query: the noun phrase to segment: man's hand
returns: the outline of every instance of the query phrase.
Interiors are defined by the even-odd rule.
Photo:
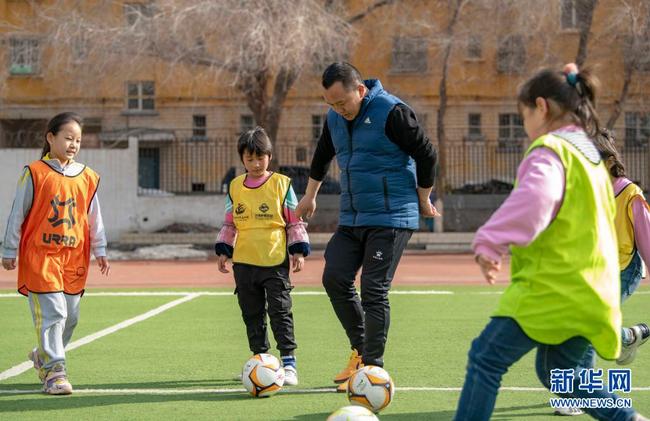
[[[12,270],[16,269],[16,259],[14,258],[2,258],[2,266],[7,270]]]
[[[291,256],[291,265],[294,273],[299,272],[301,271],[304,265],[304,257],[301,253],[297,253],[292,255]]]
[[[295,213],[298,218],[311,218],[316,210],[316,202],[315,197],[308,197],[306,194],[299,202],[296,208]]]
[[[420,199],[419,204],[420,213],[423,217],[428,218],[438,217],[441,216],[441,215],[429,199],[428,198],[424,201]]]
[[[219,255],[218,258],[218,270],[223,273],[229,273],[229,271],[226,266],[227,260],[228,262],[228,257],[225,255]]]
[[[501,266],[500,262],[496,262],[481,255],[476,256],[476,261],[479,265],[482,273],[486,280],[489,284],[494,285],[496,281],[496,275],[500,270]]]

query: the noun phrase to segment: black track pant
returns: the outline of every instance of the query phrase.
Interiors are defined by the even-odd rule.
[[[233,268],[236,285],[235,291],[246,327],[250,350],[255,354],[268,352],[269,346],[266,317],[268,311],[272,331],[281,355],[292,355],[297,346],[295,341],[292,308],[292,303],[290,292],[292,288],[289,278],[288,261],[281,265],[273,267],[264,267],[241,264],[234,264]]]
[[[404,249],[412,234],[412,230],[377,227],[353,227],[339,226],[327,246],[325,253],[325,267],[322,281],[337,316],[345,330],[352,346],[362,354],[364,364],[383,366],[383,357],[390,321],[390,310],[388,294],[394,274]],[[361,300],[356,291],[354,285],[355,276],[361,267]]]

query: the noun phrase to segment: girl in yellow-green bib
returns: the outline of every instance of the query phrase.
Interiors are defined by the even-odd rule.
[[[454,420],[490,420],[502,377],[513,364],[533,349],[537,349],[536,372],[543,385],[551,390],[553,374],[565,374],[569,380],[558,395],[564,398],[586,398],[617,399],[607,388],[581,388],[579,372],[592,367],[581,366],[590,343],[604,359],[617,359],[621,348],[621,327],[619,265],[614,220],[616,207],[607,169],[591,139],[598,133],[600,126],[595,110],[595,88],[598,80],[588,72],[579,72],[575,64],[568,64],[563,71],[545,70],[538,73],[520,88],[518,104],[526,133],[533,141],[518,169],[516,185],[512,193],[484,226],[477,232],[473,245],[477,261],[487,281],[493,284],[503,255],[511,251],[511,281],[489,323],[471,345],[465,381]],[[600,420],[646,420],[631,408],[586,408],[585,412]]]
[[[255,354],[268,352],[269,347],[266,318],[267,312],[285,372],[285,385],[297,385],[298,381],[294,351],[297,347],[295,340],[291,298],[290,293],[292,286],[289,277],[290,265],[295,273],[302,269],[305,257],[310,253],[310,247],[305,225],[294,213],[298,202],[289,177],[268,170],[272,154],[272,144],[264,129],[258,127],[242,134],[238,141],[238,152],[247,172],[231,180],[226,201],[225,221],[219,233],[215,247],[220,271],[227,274],[226,261],[232,258],[238,301],[246,327],[250,350]]]

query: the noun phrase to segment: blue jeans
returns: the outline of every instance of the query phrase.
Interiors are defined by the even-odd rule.
[[[642,263],[640,255],[638,251],[635,251],[634,256],[626,268],[622,271],[620,276],[621,286],[621,302],[623,302],[632,295],[634,291],[638,288],[642,278]]]
[[[555,369],[574,369],[577,374],[584,368],[581,363],[590,344],[587,340],[581,337],[574,337],[559,345],[547,345],[538,343],[527,336],[513,318],[495,317],[488,324],[481,334],[472,342],[465,381],[454,420],[459,421],[474,421],[489,420],[493,411],[502,376],[507,372],[508,368],[533,349],[537,347],[536,366],[537,376],[545,387],[550,389],[550,370]],[[598,408],[600,409],[584,409],[588,414],[597,419],[614,421],[633,420],[636,413],[631,408],[621,409]],[[595,390],[591,393],[578,389],[579,377],[576,373],[573,393],[558,395],[567,398],[617,398],[605,390]]]

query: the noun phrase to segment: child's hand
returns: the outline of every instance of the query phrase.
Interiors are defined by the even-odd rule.
[[[304,265],[304,257],[301,253],[297,253],[292,255],[291,256],[291,265],[294,273],[299,272],[301,271]]]
[[[501,266],[500,262],[496,262],[491,260],[487,258],[482,255],[477,255],[476,260],[480,267],[483,275],[489,284],[494,285],[496,281],[496,273],[500,270]]]
[[[218,270],[223,273],[229,273],[229,271],[226,266],[227,260],[228,262],[228,257],[225,255],[219,255],[218,258]]]
[[[106,256],[99,256],[101,257],[96,257],[96,260],[102,274],[106,276],[108,276],[110,271],[110,265]]]
[[[7,270],[14,270],[16,267],[16,259],[14,258],[2,258],[2,266]]]

